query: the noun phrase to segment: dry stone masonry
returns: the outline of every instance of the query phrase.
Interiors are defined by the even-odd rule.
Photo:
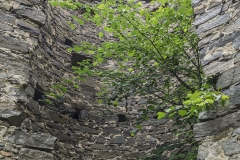
[[[90,78],[80,84],[80,89],[73,89],[67,92],[67,94],[53,104],[47,104],[44,100],[44,92],[49,90],[50,86],[64,78],[72,77],[71,65],[76,65],[79,60],[90,59],[83,54],[73,53],[67,52],[67,48],[73,46],[81,41],[86,41],[97,44],[101,42],[98,38],[99,29],[90,24],[86,24],[83,26],[78,26],[76,30],[72,31],[69,27],[68,21],[72,21],[72,14],[79,14],[83,11],[78,10],[74,12],[59,8],[54,8],[50,6],[46,0],[17,0],[13,1],[5,0],[0,0],[0,101],[0,159],[13,160],[17,159],[22,160],[74,160],[115,159],[123,160],[134,159],[151,154],[151,151],[158,147],[162,147],[178,139],[171,132],[173,122],[167,119],[157,120],[153,117],[142,124],[143,130],[139,131],[135,128],[134,123],[139,114],[136,109],[144,107],[147,102],[143,99],[132,99],[128,101],[130,111],[126,112],[124,107],[111,108],[98,105],[95,97],[100,84]],[[173,151],[177,152],[184,149],[185,146],[183,145]],[[130,132],[135,131],[135,137],[130,137]],[[165,159],[170,154],[165,152]]]
[[[198,156],[199,160],[240,160],[240,152],[239,148],[240,144],[239,140],[240,132],[240,125],[239,121],[240,113],[239,109],[240,101],[240,88],[239,84],[240,80],[239,72],[240,52],[240,1],[236,0],[192,0],[192,5],[194,9],[196,32],[199,38],[199,44],[198,42],[203,69],[206,75],[215,77],[216,81],[216,87],[221,88],[224,93],[230,96],[230,105],[222,111],[220,108],[218,112],[202,113],[199,118],[202,122],[195,125],[194,130],[196,140],[200,141]]]
[[[0,159],[13,160],[43,160],[93,160],[97,159],[128,160],[150,155],[152,150],[179,141],[171,132],[174,122],[167,119],[157,120],[153,117],[142,124],[143,130],[139,131],[135,128],[134,123],[139,114],[136,110],[145,106],[147,102],[142,98],[133,98],[129,100],[129,111],[125,111],[124,103],[115,108],[99,106],[96,99],[96,93],[100,85],[94,78],[90,78],[80,84],[80,89],[69,90],[62,98],[52,104],[46,104],[44,92],[49,90],[50,86],[61,80],[72,76],[71,67],[80,61],[91,58],[83,54],[67,52],[67,48],[75,45],[82,41],[86,41],[97,44],[101,42],[97,35],[101,30],[88,23],[82,26],[78,26],[76,30],[70,30],[68,21],[74,22],[71,17],[75,14],[81,14],[82,10],[72,11],[51,7],[46,0],[0,0],[0,107]],[[240,132],[240,113],[239,109],[240,101],[240,80],[239,71],[240,53],[239,49],[240,43],[240,1],[232,0],[192,0],[192,5],[194,9],[196,32],[199,38],[199,46],[204,73],[209,76],[215,76],[216,86],[222,88],[224,93],[231,97],[229,108],[215,112],[202,112],[199,118],[201,122],[194,126],[195,138],[200,142],[198,160],[240,160],[239,140]],[[187,151],[187,146],[182,145],[173,152]],[[169,154],[167,151],[161,159],[168,159]],[[130,131],[135,131],[135,137],[130,136]]]

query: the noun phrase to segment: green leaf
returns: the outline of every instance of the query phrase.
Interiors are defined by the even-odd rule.
[[[229,96],[225,95],[223,95],[221,96],[222,100],[225,100],[223,101],[228,100],[229,100]]]
[[[212,104],[214,103],[214,100],[210,99],[206,99],[205,102],[205,103]]]
[[[48,99],[44,100],[49,104],[52,104],[52,101]]]
[[[105,7],[106,6],[102,3],[96,7],[99,9],[104,9]]]
[[[98,101],[99,104],[102,104],[103,102],[102,98],[101,100],[100,98]]]
[[[132,132],[129,134],[133,137],[136,135],[134,134],[136,133]]]
[[[187,111],[185,110],[179,110],[178,112],[180,116],[185,116],[187,113]]]
[[[70,28],[73,30],[77,27],[73,24],[70,24]]]
[[[185,105],[189,105],[193,103],[189,100],[187,100],[182,103]]]
[[[117,100],[116,102],[115,100],[113,103],[113,107],[114,105],[116,107],[118,104]]]
[[[74,83],[74,87],[77,89],[79,89],[79,85],[75,84]]]
[[[102,38],[103,37],[103,33],[101,32],[99,32],[99,38]]]
[[[192,104],[202,103],[200,102],[202,102],[202,98],[198,98],[194,100]]]
[[[80,19],[77,20],[80,25],[83,25],[84,23],[84,21]]]
[[[67,50],[68,52],[72,52],[73,50],[73,48],[68,48]]]
[[[142,130],[142,126],[140,125],[136,125],[136,127],[137,129]]]
[[[160,119],[164,118],[166,114],[163,112],[158,112],[157,114],[157,118]]]

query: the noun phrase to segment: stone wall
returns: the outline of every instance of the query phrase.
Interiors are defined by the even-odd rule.
[[[1,90],[0,101],[0,159],[9,159],[29,160],[36,159],[77,160],[84,159],[88,160],[97,159],[134,159],[148,155],[150,155],[152,150],[158,147],[162,147],[178,139],[171,132],[173,122],[167,119],[159,121],[152,117],[147,121],[142,124],[143,130],[139,131],[134,127],[134,123],[139,114],[134,108],[144,107],[147,102],[143,99],[133,99],[128,102],[130,104],[128,113],[124,107],[111,108],[97,105],[95,94],[100,84],[89,78],[87,81],[80,84],[80,89],[71,89],[60,101],[54,101],[54,104],[48,104],[43,101],[44,97],[44,92],[49,90],[50,86],[58,81],[62,78],[67,78],[72,76],[71,66],[78,61],[89,58],[82,54],[73,53],[69,53],[65,50],[70,46],[77,44],[81,41],[88,41],[92,43],[99,43],[98,35],[99,29],[90,24],[79,26],[73,31],[69,29],[68,21],[72,21],[71,16],[77,12],[68,11],[61,8],[53,8],[44,0],[18,0],[14,1],[0,0],[0,86]],[[174,150],[177,152],[186,150],[183,145]],[[135,137],[130,137],[130,132],[136,130]],[[169,154],[167,151],[162,159],[166,159]]]
[[[201,60],[204,72],[208,76],[214,76],[216,81],[216,88],[222,88],[222,92],[230,96],[230,104],[224,110],[220,109],[216,113],[206,114],[200,119],[206,122],[199,123],[194,126],[194,131],[196,139],[200,142],[198,160],[235,160],[240,159],[239,142],[239,129],[240,125],[239,120],[239,111],[240,97],[239,99],[240,88],[239,84],[240,80],[239,72],[240,42],[240,1],[234,0],[192,0],[192,4],[194,9],[196,32],[199,38],[199,45]],[[209,116],[211,116],[211,120],[209,120]]]

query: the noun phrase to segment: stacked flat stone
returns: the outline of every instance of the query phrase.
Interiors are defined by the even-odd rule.
[[[239,73],[240,41],[240,1],[228,0],[192,0],[192,5],[194,9],[196,32],[199,38],[199,42],[198,44],[200,52],[201,60],[204,72],[208,76],[215,76],[217,88],[222,88],[222,92],[230,96],[230,103],[227,108],[222,109],[219,105],[219,111],[213,115],[211,114],[204,114],[207,115],[211,115],[211,118],[205,116],[204,122],[194,125],[194,131],[196,139],[201,142],[199,148],[199,154],[198,156],[199,160],[231,160],[240,159],[239,143],[237,141],[239,134],[238,130],[240,126],[239,120],[239,107],[240,101],[239,97],[240,93],[239,85],[240,79]],[[200,117],[204,119],[204,116]]]
[[[1,91],[0,100],[0,158],[7,159],[31,160],[34,159],[58,160],[103,159],[117,159],[121,160],[134,159],[150,155],[152,150],[163,147],[172,142],[177,141],[177,138],[171,133],[173,121],[168,119],[156,120],[153,116],[147,121],[142,124],[143,128],[141,131],[136,130],[134,123],[139,115],[137,109],[142,108],[146,105],[146,101],[142,98],[135,98],[129,99],[129,112],[125,111],[124,107],[111,108],[98,105],[96,98],[96,93],[100,85],[92,78],[87,79],[87,81],[80,84],[80,89],[75,89],[69,90],[62,99],[50,105],[44,102],[44,92],[49,90],[52,84],[58,82],[63,78],[67,78],[72,76],[71,66],[78,61],[90,58],[83,54],[71,53],[67,52],[67,48],[78,44],[82,41],[87,41],[91,43],[98,44],[102,41],[98,39],[98,33],[100,29],[89,23],[82,26],[77,26],[77,29],[72,31],[69,27],[68,21],[72,21],[72,15],[82,11],[69,11],[58,7],[54,8],[49,5],[47,1],[43,0],[18,0],[14,1],[0,0],[0,87]],[[178,148],[172,149],[176,152],[184,150],[185,146],[183,145]],[[135,137],[131,137],[130,132],[135,131]],[[169,156],[169,152],[165,152],[165,159]]]

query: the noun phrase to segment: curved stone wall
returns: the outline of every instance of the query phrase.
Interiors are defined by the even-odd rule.
[[[42,159],[76,160],[83,159],[89,160],[96,159],[134,159],[145,156],[150,155],[152,150],[157,147],[161,147],[178,140],[171,132],[173,122],[166,119],[160,121],[152,117],[147,121],[142,124],[144,130],[140,131],[136,131],[135,137],[130,137],[130,132],[137,129],[133,125],[139,113],[133,109],[144,107],[146,101],[141,98],[129,100],[129,110],[127,113],[124,107],[111,108],[97,105],[95,95],[100,84],[89,78],[87,81],[80,84],[80,89],[74,89],[70,91],[60,100],[51,105],[44,102],[44,92],[49,90],[50,86],[58,81],[62,78],[67,78],[72,76],[71,66],[80,61],[89,57],[75,53],[70,54],[65,50],[70,46],[77,44],[81,41],[88,41],[92,43],[99,43],[98,35],[99,29],[90,24],[79,26],[73,31],[69,29],[68,21],[72,21],[71,15],[76,13],[59,8],[53,8],[44,0],[18,0],[14,1],[0,0],[0,86],[1,90],[0,101],[0,158],[25,160]],[[175,152],[183,151],[185,146],[180,146],[180,148],[176,148]],[[163,159],[167,159],[169,153],[165,152]]]

